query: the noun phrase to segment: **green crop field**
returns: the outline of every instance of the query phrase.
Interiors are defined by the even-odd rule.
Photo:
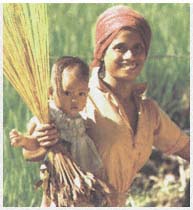
[[[145,65],[145,67],[139,80],[148,82],[149,86],[148,95],[156,100],[160,105],[181,128],[185,129],[189,129],[189,67],[189,55],[190,51],[189,46],[189,14],[189,4],[148,4],[143,3],[139,4],[126,4],[144,15],[150,23],[153,33],[152,42],[149,54],[149,58]],[[12,128],[16,128],[22,131],[26,130],[26,124],[30,118],[31,114],[16,92],[11,86],[8,81],[4,78],[3,91],[3,113],[4,127],[3,132],[4,142],[3,147],[4,151],[3,162],[3,205],[6,207],[40,206],[41,196],[41,190],[34,191],[34,184],[39,178],[39,163],[33,163],[23,160],[21,148],[14,149],[10,145],[8,134]],[[64,55],[72,55],[79,56],[84,59],[89,63],[92,62],[94,41],[95,21],[100,13],[114,4],[88,4],[81,3],[77,4],[48,4],[49,29],[50,51],[50,64],[52,65],[57,58]],[[139,197],[135,196],[136,203],[142,206],[147,204],[141,201],[140,192]],[[146,199],[151,200],[151,194],[146,194]]]

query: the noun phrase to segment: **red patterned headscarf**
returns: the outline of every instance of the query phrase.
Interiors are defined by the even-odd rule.
[[[120,6],[115,6],[108,9],[101,14],[98,19],[96,23],[95,49],[94,54],[94,59],[92,63],[92,67],[95,67],[100,65],[100,61],[105,51],[110,44],[118,33],[122,28],[127,27],[131,28],[133,30],[137,31],[140,35],[144,43],[145,47],[146,55],[148,54],[149,46],[150,46],[151,34],[151,29],[147,21],[137,12],[131,9],[126,6],[122,6],[118,5]]]

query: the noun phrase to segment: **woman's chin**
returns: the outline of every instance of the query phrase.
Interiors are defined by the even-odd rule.
[[[135,81],[136,79],[139,75],[139,73],[131,73],[127,72],[129,73],[124,72],[123,74],[116,78],[120,80]]]
[[[141,71],[137,68],[135,69],[124,69],[121,71],[120,78],[128,80],[134,80],[139,76]]]

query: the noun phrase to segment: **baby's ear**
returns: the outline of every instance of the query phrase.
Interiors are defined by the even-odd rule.
[[[53,89],[50,85],[49,90],[49,97],[52,97],[53,93]]]

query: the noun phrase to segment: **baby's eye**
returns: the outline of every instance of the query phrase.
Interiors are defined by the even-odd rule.
[[[71,96],[71,92],[69,91],[64,91],[64,95],[69,96]]]
[[[86,93],[84,92],[79,92],[79,96],[86,96]]]

